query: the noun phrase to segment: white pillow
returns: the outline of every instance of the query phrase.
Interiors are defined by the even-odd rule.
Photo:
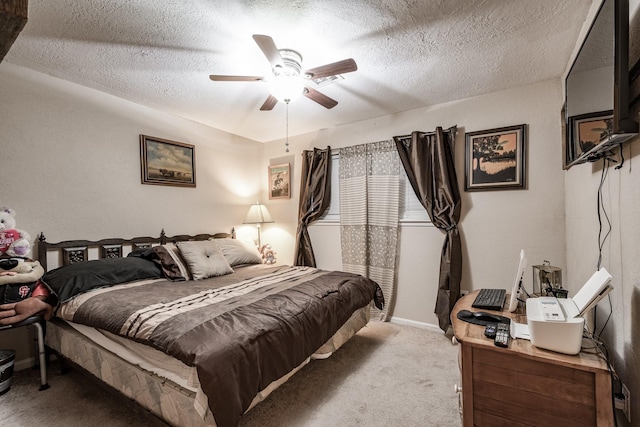
[[[242,264],[262,264],[263,260],[261,255],[255,245],[251,240],[235,239],[228,239],[215,239],[213,240],[222,251],[230,266],[234,266]]]
[[[205,240],[206,241],[190,241],[178,242],[177,245],[181,254],[188,266],[193,280],[196,280],[233,273],[233,270],[218,247],[213,242]]]

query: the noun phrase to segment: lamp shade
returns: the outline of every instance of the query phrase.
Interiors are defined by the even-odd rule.
[[[266,206],[256,202],[256,204],[251,205],[243,223],[248,224],[253,224],[270,223],[274,222]]]

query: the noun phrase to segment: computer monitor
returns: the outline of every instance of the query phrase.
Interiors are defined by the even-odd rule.
[[[522,283],[523,277],[527,262],[527,259],[524,250],[525,249],[521,249],[519,261],[510,296],[510,300],[508,308],[510,312],[515,312],[517,308],[518,304],[518,297],[520,288]]]

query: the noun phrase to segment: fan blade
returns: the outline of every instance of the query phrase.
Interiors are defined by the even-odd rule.
[[[253,38],[268,60],[272,67],[278,66],[283,67],[284,65],[280,53],[275,44],[273,40],[270,36],[254,34]]]
[[[269,95],[263,104],[260,109],[262,111],[269,111],[273,109],[277,102],[277,98],[271,95]]]
[[[264,80],[264,77],[258,76],[244,76],[224,75],[210,75],[210,79],[214,81],[260,81]]]
[[[314,101],[328,109],[335,107],[339,103],[331,98],[319,92],[314,89],[307,87],[305,87],[304,96]]]
[[[356,71],[357,69],[357,64],[353,59],[349,58],[349,59],[344,60],[329,64],[317,67],[304,71],[305,76],[308,74],[310,79],[316,79]]]

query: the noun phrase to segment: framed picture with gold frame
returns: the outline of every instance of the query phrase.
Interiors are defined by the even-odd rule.
[[[141,161],[141,174],[142,184],[192,187],[196,187],[195,170],[195,149],[193,145],[140,134],[140,139]]]
[[[285,164],[269,165],[268,169],[269,199],[285,199],[291,197],[290,186],[290,163],[283,163]]]

